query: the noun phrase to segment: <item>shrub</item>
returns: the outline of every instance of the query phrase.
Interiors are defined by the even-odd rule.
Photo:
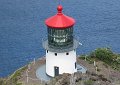
[[[84,60],[86,55],[82,55],[78,58]]]
[[[113,55],[114,55],[112,51],[110,50],[112,49],[106,48],[99,48],[97,49],[89,55],[92,57],[98,58],[98,59],[103,61],[109,64],[111,64],[111,63],[113,60]]]

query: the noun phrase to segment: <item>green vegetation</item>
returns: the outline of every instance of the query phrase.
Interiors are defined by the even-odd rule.
[[[5,81],[4,83],[5,79],[1,78],[0,78],[0,85],[5,85]]]
[[[98,58],[99,60],[104,61],[104,62],[110,64],[115,58],[116,60],[117,55],[116,57],[113,52],[108,48],[99,48],[97,49],[93,52],[90,54],[90,57],[94,58]]]
[[[5,79],[0,79],[0,85],[22,85],[22,83],[18,82],[18,80],[21,76],[22,72],[24,72],[27,67],[28,66],[25,66],[21,68],[14,72],[12,75]]]
[[[8,78],[16,80],[17,77],[20,77],[22,72],[26,69],[27,69],[27,66],[23,67],[14,72],[14,73]]]
[[[92,52],[88,55],[87,56],[86,55],[84,55],[80,56],[80,59],[85,59],[85,57],[86,56],[86,58],[86,59],[90,64],[94,62],[95,59],[95,61],[100,60],[104,62],[103,66],[104,65],[107,69],[108,66],[107,65],[111,66],[113,69],[118,70],[120,71],[120,54],[113,53],[111,49],[109,48],[100,48],[96,49],[96,50]]]
[[[93,64],[95,59],[96,58],[92,58],[88,56],[90,55],[82,55],[78,58],[84,60],[85,60],[86,57],[86,61],[90,62],[89,63],[89,64]]]
[[[90,57],[99,59],[100,60],[104,62],[109,65],[115,69],[120,71],[120,58],[119,60],[120,56],[119,54],[117,54],[113,53],[110,48],[99,48],[97,49],[93,52],[90,54]]]
[[[107,78],[104,76],[104,74],[97,75],[96,73],[88,72],[85,74],[84,75],[84,76],[79,73],[75,73],[75,75],[73,75],[77,77],[72,77],[70,74],[66,74],[60,75],[52,79],[49,83],[50,84],[46,84],[47,85],[72,85],[70,81],[70,79],[76,83],[76,85],[80,85],[82,83],[84,85],[91,85],[95,84],[98,80],[100,80],[105,83],[106,83],[106,80],[108,84],[105,85],[109,85],[109,84],[111,81]],[[110,65],[113,69],[118,70],[120,71],[120,54],[115,54],[117,53],[112,52],[110,48],[99,48],[95,50],[88,55],[82,55],[78,58],[85,60],[90,64],[93,64],[95,60],[96,62],[99,61],[103,61],[103,66],[104,64],[105,68],[108,68]],[[13,74],[6,78],[0,78],[0,85],[22,85],[22,83],[18,80],[21,78],[21,74],[27,69],[27,66],[25,66],[21,68],[14,72]],[[100,69],[96,64],[97,70],[99,72],[103,70],[101,69]],[[46,85],[44,84],[42,84],[42,85]],[[78,79],[73,79],[76,78]],[[35,83],[34,85],[36,85]],[[103,85],[102,83],[101,85]]]

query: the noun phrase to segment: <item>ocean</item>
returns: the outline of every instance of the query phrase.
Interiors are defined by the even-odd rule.
[[[57,11],[56,8],[60,1],[63,7],[63,13],[72,17],[76,20],[76,23],[74,27],[74,34],[79,37],[80,41],[82,44],[77,50],[77,54],[88,54],[94,50],[95,49],[101,47],[108,47],[112,49],[115,53],[120,53],[120,0],[4,0],[0,0],[0,77],[5,77],[11,74],[17,69],[27,64],[35,58],[36,59],[37,59],[44,56],[45,55],[45,51],[42,46],[42,38],[45,38],[47,35],[47,31],[46,27],[44,23],[45,19],[51,16],[56,14]]]

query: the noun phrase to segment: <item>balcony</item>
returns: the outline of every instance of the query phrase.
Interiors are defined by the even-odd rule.
[[[82,43],[80,43],[78,38],[74,38],[73,40],[73,44],[69,44],[65,46],[55,46],[51,45],[48,43],[48,39],[46,38],[45,37],[42,41],[43,48],[50,51],[55,52],[60,52],[58,53],[71,51],[73,50],[77,48],[78,48],[78,46]]]

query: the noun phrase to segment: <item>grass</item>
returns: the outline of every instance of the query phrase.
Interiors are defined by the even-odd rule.
[[[116,70],[120,71],[120,54],[115,54],[117,53],[112,52],[110,48],[99,48],[97,49],[89,54],[90,55],[82,55],[78,58],[84,60],[85,60],[85,56],[86,57],[86,61],[90,62],[89,63],[89,64],[93,64],[95,60],[97,62],[99,60],[104,62],[103,66],[104,65],[107,69],[108,66],[107,65],[111,66],[114,70]]]
[[[11,75],[7,78],[5,79],[0,79],[0,85],[22,85],[22,83],[18,82],[18,80],[21,76],[21,73],[25,71],[27,68],[27,66],[25,66],[17,70]]]

